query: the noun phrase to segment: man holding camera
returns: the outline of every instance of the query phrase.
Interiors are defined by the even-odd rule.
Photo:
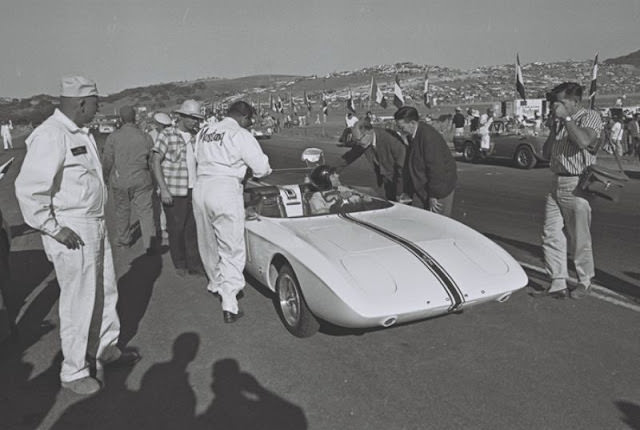
[[[555,87],[547,96],[550,106],[549,136],[544,146],[544,154],[550,161],[550,168],[553,173],[552,188],[546,199],[543,239],[543,247],[546,271],[551,278],[551,285],[542,295],[558,298],[581,298],[588,293],[595,272],[590,231],[591,213],[589,198],[578,186],[580,176],[586,168],[596,162],[596,151],[603,125],[598,113],[581,107],[582,87],[575,82],[565,82]],[[567,261],[567,248],[573,257],[578,278],[578,285],[569,291],[566,280],[568,276]]]

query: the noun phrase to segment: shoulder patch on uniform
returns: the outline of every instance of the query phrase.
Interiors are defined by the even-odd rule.
[[[86,146],[77,146],[79,147],[75,147],[71,148],[71,151],[74,156],[76,156],[87,153],[87,149]]]

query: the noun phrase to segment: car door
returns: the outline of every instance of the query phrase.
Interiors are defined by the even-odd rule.
[[[494,121],[490,127],[490,136],[491,142],[493,146],[493,150],[490,157],[497,158],[503,158],[508,157],[509,136],[505,129],[505,123],[502,121]]]

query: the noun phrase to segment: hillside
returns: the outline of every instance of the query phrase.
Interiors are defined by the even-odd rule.
[[[158,84],[128,89],[101,98],[101,112],[105,114],[117,113],[118,108],[126,104],[144,107],[149,113],[156,110],[169,111],[186,99],[191,98],[203,101],[208,106],[213,107],[241,98],[266,107],[270,96],[282,98],[286,109],[289,105],[290,94],[296,104],[302,104],[305,91],[315,109],[319,106],[323,92],[334,106],[343,102],[351,90],[358,105],[363,105],[368,99],[371,77],[375,75],[378,85],[388,99],[392,98],[394,75],[398,76],[408,104],[421,104],[425,75],[428,71],[430,82],[430,95],[441,105],[461,104],[467,105],[513,99],[515,95],[514,74],[514,65],[482,66],[467,71],[440,66],[420,65],[408,62],[387,65],[376,65],[353,71],[343,71],[331,73],[324,76],[258,75],[232,79],[208,78],[188,81]],[[535,62],[523,65],[523,77],[528,98],[543,97],[546,90],[563,81],[578,81],[587,88],[591,77],[591,60],[579,61],[568,60],[554,63]],[[627,56],[609,60],[599,66],[598,91],[600,99],[604,95],[620,96],[640,93],[640,65],[618,64],[623,58],[640,59],[640,51]],[[39,123],[52,111],[57,99],[46,94],[24,99],[0,99],[0,118],[12,118],[15,123]]]
[[[640,68],[640,49],[627,55],[614,58],[605,60],[605,64],[622,64],[635,66]]]

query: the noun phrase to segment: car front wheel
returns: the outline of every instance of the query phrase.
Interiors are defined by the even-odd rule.
[[[530,169],[534,167],[537,161],[530,147],[526,146],[522,146],[517,149],[514,157],[517,167],[524,169]]]
[[[296,276],[290,265],[285,264],[280,268],[276,282],[276,291],[275,304],[281,319],[287,330],[296,337],[303,338],[310,337],[318,331],[320,326],[319,322],[311,312],[306,303],[303,296]]]

